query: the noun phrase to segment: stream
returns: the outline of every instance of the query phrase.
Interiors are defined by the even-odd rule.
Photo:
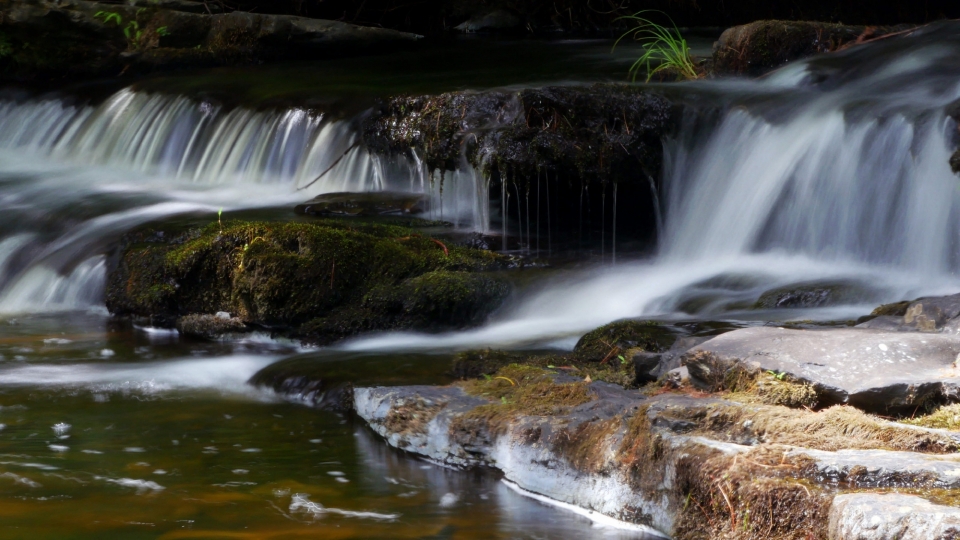
[[[219,216],[295,219],[290,207],[320,193],[347,191],[413,191],[430,197],[430,216],[452,222],[458,230],[495,234],[519,226],[497,213],[496,193],[478,171],[466,168],[448,176],[443,189],[415,157],[383,160],[358,147],[354,121],[377,95],[622,80],[637,50],[603,41],[460,41],[457,45],[364,59],[149,77],[127,88],[108,82],[47,93],[13,88],[0,92],[0,497],[0,536],[7,538],[649,538],[644,532],[593,521],[518,494],[491,472],[451,470],[391,451],[365,427],[346,415],[312,409],[246,383],[261,368],[289,358],[328,363],[362,384],[436,384],[445,382],[454,353],[472,348],[571,349],[582,333],[626,316],[675,321],[722,321],[742,325],[855,320],[882,303],[960,290],[960,189],[948,163],[958,129],[944,109],[960,96],[960,63],[960,26],[941,24],[906,40],[892,40],[794,64],[758,81],[734,80],[651,86],[688,103],[709,103],[710,114],[688,112],[676,135],[666,143],[666,166],[660,188],[663,231],[654,250],[615,250],[616,257],[564,258],[524,279],[513,299],[480,328],[444,334],[393,333],[364,336],[326,348],[310,348],[256,333],[241,341],[210,343],[187,340],[173,332],[112,320],[102,304],[107,256],[124,232],[157,219],[213,223]],[[842,300],[817,307],[757,310],[753,304],[767,290],[815,283],[842,287]],[[630,201],[610,199],[608,216],[631,212]],[[601,247],[610,251],[618,239],[605,228]],[[705,55],[709,38],[693,43]]]

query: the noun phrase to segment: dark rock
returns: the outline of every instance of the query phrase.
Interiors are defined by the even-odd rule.
[[[855,303],[869,300],[873,295],[872,291],[866,289],[860,284],[847,282],[833,283],[814,282],[812,283],[792,285],[770,290],[763,293],[753,307],[757,309],[804,308],[824,307],[843,304]]]
[[[642,385],[646,383],[655,381],[659,378],[662,359],[662,355],[643,351],[637,351],[632,356],[632,360],[636,374],[636,385]]]
[[[958,150],[951,156],[950,163],[951,168],[954,173],[960,174],[960,150]]]
[[[864,410],[881,412],[912,411],[919,407],[960,398],[960,373],[955,362],[960,352],[960,338],[941,334],[897,333],[858,329],[796,330],[767,327],[740,329],[723,335],[692,349],[683,359],[692,379],[698,385],[708,388],[722,388],[736,372],[755,373],[766,371],[785,374],[791,380],[812,384],[816,390],[821,404],[848,403]]]
[[[468,20],[456,26],[455,29],[462,32],[469,33],[488,31],[500,31],[516,29],[521,26],[521,19],[516,15],[505,10],[495,10],[479,15],[475,15]]]
[[[463,156],[472,164],[486,171],[498,170],[514,178],[534,179],[538,173],[572,174],[587,182],[616,181],[647,183],[647,178],[636,174],[638,166],[653,178],[658,176],[662,158],[661,136],[673,129],[676,111],[668,100],[651,92],[624,85],[595,85],[587,87],[551,87],[514,92],[462,92],[425,96],[391,98],[364,125],[364,140],[368,147],[380,153],[407,154],[414,149],[430,170],[457,170]]]
[[[6,45],[5,54],[0,57],[2,78],[41,79],[138,73],[160,68],[256,63],[276,59],[286,60],[312,58],[325,54],[354,54],[380,47],[415,42],[419,36],[383,29],[357,26],[337,21],[311,19],[285,15],[269,15],[239,12],[209,14],[207,10],[193,9],[190,2],[145,2],[146,6],[101,3],[83,0],[0,0],[0,35]]]
[[[232,312],[246,323],[283,330],[308,341],[325,343],[364,331],[394,329],[435,330],[473,325],[498,306],[511,290],[500,278],[478,272],[505,268],[508,259],[492,253],[463,247],[447,248],[406,227],[320,219],[311,223],[228,223],[159,237],[150,228],[125,235],[116,264],[109,271],[106,304],[113,314],[168,320],[196,313]]]
[[[295,207],[295,213],[303,215],[320,215],[367,216],[402,214],[416,215],[426,211],[427,198],[422,195],[410,193],[385,192],[347,193],[332,193],[322,194],[302,204]]]
[[[713,69],[718,74],[740,74],[754,76],[760,75],[795,60],[821,53],[836,51],[847,45],[864,41],[902,30],[903,27],[880,28],[804,21],[763,20],[726,29],[714,46]]]
[[[251,330],[240,318],[230,317],[229,313],[222,312],[215,315],[205,314],[196,314],[180,317],[176,322],[176,328],[183,335],[210,340],[220,339],[230,334],[243,333],[249,332]]]

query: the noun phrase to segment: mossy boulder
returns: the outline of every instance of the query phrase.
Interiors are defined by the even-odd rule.
[[[393,329],[437,330],[463,327],[479,322],[505,299],[511,289],[500,277],[483,272],[507,267],[508,259],[490,252],[457,246],[447,248],[442,242],[422,236],[410,228],[389,225],[320,220],[315,223],[228,222],[168,235],[150,227],[127,235],[108,278],[107,306],[113,314],[150,318],[154,325],[171,326],[177,318],[192,314],[232,313],[247,324],[283,330],[309,341],[324,343],[363,331]]]
[[[836,51],[847,46],[902,30],[908,27],[879,27],[849,26],[841,24],[803,21],[763,20],[726,29],[714,46],[713,69],[716,74],[738,74],[754,76],[761,75],[792,61],[822,53]]]
[[[677,339],[678,335],[673,328],[654,321],[621,320],[605,325],[586,334],[577,343],[574,350],[577,356],[584,360],[591,361],[607,361],[628,350],[637,349],[649,352],[658,353],[667,351]]]

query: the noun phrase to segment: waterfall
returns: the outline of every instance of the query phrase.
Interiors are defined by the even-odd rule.
[[[801,255],[824,261],[851,261],[931,274],[953,273],[960,267],[957,249],[960,242],[960,179],[951,171],[948,159],[957,146],[957,126],[944,109],[960,97],[960,68],[954,60],[960,52],[960,25],[934,26],[912,37],[858,48],[797,63],[759,82],[729,84],[732,96],[719,121],[690,117],[677,137],[667,143],[665,175],[666,229],[661,248],[665,258],[692,261],[771,252]],[[724,92],[726,86],[714,84],[711,88]]]
[[[326,119],[323,113],[304,109],[264,110],[229,108],[202,100],[143,92],[126,87],[97,105],[74,104],[62,99],[0,100],[0,209],[0,313],[30,312],[85,308],[101,304],[105,273],[104,251],[126,231],[148,221],[175,215],[199,215],[255,207],[291,207],[318,194],[336,192],[409,191],[428,195],[428,217],[445,219],[464,229],[487,230],[489,218],[486,181],[468,165],[442,179],[415,158],[372,156],[360,143],[355,121]]]

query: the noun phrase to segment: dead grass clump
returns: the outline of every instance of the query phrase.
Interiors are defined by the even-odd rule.
[[[696,431],[717,439],[734,441],[754,437],[761,442],[795,446],[828,451],[847,449],[878,449],[911,451],[927,453],[950,453],[960,449],[960,445],[947,435],[913,429],[869,415],[849,406],[837,406],[817,412],[762,405],[742,405],[729,402],[719,405],[670,411],[670,416],[696,423]]]
[[[477,407],[455,419],[450,428],[454,432],[465,425],[484,426],[491,434],[498,435],[505,433],[511,422],[520,416],[552,416],[564,414],[572,408],[596,399],[586,382],[558,383],[554,382],[555,373],[537,367],[512,364],[501,369],[493,377],[461,383],[466,393],[491,399],[494,403]]]
[[[552,441],[552,450],[565,458],[570,465],[577,470],[586,473],[594,474],[606,471],[612,464],[610,457],[610,446],[614,435],[622,425],[622,420],[619,416],[607,420],[583,422],[571,429],[567,428],[560,430]]]
[[[960,404],[944,405],[930,414],[914,418],[902,420],[902,422],[907,424],[931,428],[943,429],[955,431],[960,431]]]
[[[720,392],[725,391],[729,392],[750,391],[755,385],[757,374],[756,370],[749,370],[739,362],[723,360],[715,353],[702,350],[697,350],[685,356],[682,363],[687,366],[692,380],[698,381],[705,385],[707,390],[711,392]]]
[[[384,426],[389,433],[397,433],[403,436],[417,435],[422,436],[427,434],[429,422],[433,420],[446,404],[433,402],[419,397],[404,401],[391,408],[384,421]]]
[[[803,408],[812,409],[816,407],[819,401],[818,393],[812,385],[784,380],[780,380],[770,374],[765,377],[761,376],[757,377],[755,384],[749,389],[727,395],[728,399],[749,403],[760,403],[770,405],[778,405],[793,408]]]
[[[792,477],[806,466],[803,460],[786,460],[783,453],[767,448],[761,448],[748,454],[731,456],[717,452],[708,456],[690,454],[681,458],[677,467],[676,493],[681,504],[681,511],[674,531],[677,538],[733,538],[745,540],[765,540],[773,538],[787,540],[826,539],[827,531],[823,525],[827,520],[831,497],[803,480]]]

